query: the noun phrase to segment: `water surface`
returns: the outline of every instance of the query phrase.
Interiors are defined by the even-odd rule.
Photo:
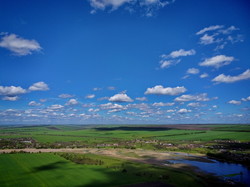
[[[246,186],[250,186],[250,170],[246,167],[240,164],[237,164],[222,162],[216,160],[205,158],[209,161],[208,162],[204,162],[195,160],[189,160],[187,156],[187,159],[185,159],[181,158],[172,160],[168,160],[171,164],[175,164],[182,163],[194,166],[206,172],[214,174],[218,176],[220,176],[226,179],[229,179],[246,184],[248,185]],[[230,176],[224,176],[227,175],[233,175],[231,174],[236,174],[238,175]],[[194,156],[188,156],[191,157],[196,157]]]

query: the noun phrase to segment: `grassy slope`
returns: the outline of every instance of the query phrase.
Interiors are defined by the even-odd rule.
[[[169,176],[168,183],[174,184],[178,186],[188,185],[193,186],[201,186],[200,180],[195,180],[193,176],[173,170],[153,167],[149,165],[136,163],[130,163],[117,159],[95,155],[89,155],[93,159],[102,159],[106,165],[99,166],[91,165],[82,165],[73,163],[57,155],[49,153],[43,153],[39,154],[4,154],[0,155],[0,182],[1,186],[116,186],[144,182],[152,180],[160,180],[156,177],[160,175],[165,175]],[[135,176],[136,172],[143,173],[141,172],[153,173],[153,178],[146,176]],[[121,164],[125,165],[128,172],[126,173],[122,173],[119,168],[113,166],[121,165]]]

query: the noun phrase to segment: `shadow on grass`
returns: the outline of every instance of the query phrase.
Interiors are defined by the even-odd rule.
[[[48,164],[33,168],[33,172],[45,171],[50,170],[61,168],[66,164],[69,162],[63,161],[59,161],[57,162],[53,162],[55,163]]]
[[[162,131],[171,130],[171,128],[165,127],[134,127],[122,126],[120,127],[100,127],[94,128],[95,130],[102,131],[112,131],[117,130],[132,131]]]

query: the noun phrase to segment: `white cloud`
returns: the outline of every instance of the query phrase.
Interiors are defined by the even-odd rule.
[[[204,73],[200,75],[200,78],[205,78],[209,76],[207,73]]]
[[[37,103],[36,101],[32,101],[27,104],[30,106],[41,106],[41,103]]]
[[[208,67],[211,66],[217,68],[230,64],[231,62],[235,60],[235,58],[233,57],[222,55],[218,55],[210,58],[205,59],[204,61],[199,63],[200,66],[204,66]]]
[[[78,101],[75,99],[71,99],[65,104],[68,105],[74,105],[78,104]]]
[[[40,99],[40,102],[46,102],[48,100],[46,99]]]
[[[149,94],[164,95],[176,95],[186,92],[187,90],[186,88],[182,86],[181,87],[177,86],[179,87],[170,88],[172,87],[167,87],[165,88],[161,85],[156,85],[156,86],[151,88],[147,88],[146,92],[143,94]]]
[[[55,104],[50,106],[49,105],[48,109],[53,110],[59,110],[65,107],[59,104]]]
[[[145,6],[154,5],[158,5],[163,7],[169,4],[169,2],[168,1],[154,0],[143,0],[139,3],[142,5],[147,5]]]
[[[35,83],[31,86],[29,88],[30,91],[45,91],[49,90],[49,88],[47,84],[43,82],[39,82]]]
[[[11,101],[15,101],[19,99],[19,97],[17,96],[6,96],[2,98],[2,100]]]
[[[135,99],[135,100],[142,101],[147,101],[147,98],[145,97],[138,97],[136,98]]]
[[[16,95],[23,94],[27,92],[26,90],[19,86],[18,87],[14,86],[9,86],[3,87],[5,86],[0,86],[0,95],[14,96]]]
[[[111,86],[107,87],[108,90],[115,90],[115,87]]]
[[[160,60],[159,64],[160,62],[160,68],[162,69],[169,68],[169,67],[177,64],[182,60],[178,59],[179,60]]]
[[[14,53],[15,55],[22,56],[28,55],[35,51],[39,51],[42,49],[40,45],[36,40],[32,40],[24,39],[20,37],[15,34],[5,34],[7,35],[3,36],[0,42],[0,47],[6,48],[7,49]]]
[[[127,3],[134,1],[132,0],[88,0],[90,1],[90,5],[95,9],[99,9],[103,10],[107,8],[107,7],[111,7],[113,11],[114,10],[118,8],[124,4]]]
[[[134,12],[138,9],[143,9],[145,13],[144,15],[148,17],[150,17],[154,15],[157,10],[166,6],[175,1],[173,0],[171,2],[167,0],[89,0],[90,4],[93,9],[91,12],[93,14],[97,12],[97,10],[105,10],[110,8],[111,11],[113,11],[121,7],[125,7],[125,11],[126,10],[130,12]]]
[[[199,73],[199,69],[195,68],[189,68],[187,71],[188,74],[198,74]]]
[[[240,34],[234,33],[238,30],[240,30],[241,29],[234,27],[236,26],[231,26],[227,28],[225,28],[225,30],[223,25],[217,25],[213,26],[207,27],[203,29],[196,33],[196,35],[200,35],[202,34],[204,35],[200,37],[200,44],[207,45],[212,44],[216,44],[216,46],[214,50],[217,51],[223,49],[224,49],[224,47],[230,43],[233,44],[239,42],[243,42],[243,36]],[[209,31],[211,32],[209,33],[205,33]]]
[[[199,102],[192,102],[194,103],[190,103],[186,106],[191,107],[200,107],[201,106]]]
[[[170,109],[165,112],[170,113],[176,112],[174,111],[176,110],[171,109]]]
[[[70,98],[75,96],[68,94],[67,94],[61,94],[57,97],[62,98]]]
[[[133,101],[127,94],[123,93],[119,94],[117,94],[109,98],[109,101],[114,102],[133,102]]]
[[[183,95],[179,97],[175,98],[175,101],[179,102],[194,101],[207,101],[211,100],[211,99],[207,97],[207,93],[201,93],[203,94],[193,95]],[[216,99],[215,97],[214,99]]]
[[[196,35],[199,35],[209,31],[212,31],[220,29],[224,27],[223,25],[215,25],[207,27],[206,27],[196,33]]]
[[[250,101],[250,96],[246,97],[248,98],[243,98],[240,100],[245,101]]]
[[[109,97],[102,97],[100,98],[96,99],[100,101],[105,100],[109,100]]]
[[[116,109],[123,109],[125,108],[121,105],[114,103],[115,104],[111,103],[105,103],[107,104],[102,104],[101,103],[100,108],[105,110]]]
[[[181,50],[173,51],[168,55],[162,55],[163,58],[176,58],[184,56],[189,56],[197,54],[195,53],[197,52],[193,49],[185,51],[184,49],[179,49]]]
[[[181,60],[182,59],[176,59],[184,56],[188,56],[193,55],[197,52],[193,49],[185,51],[184,49],[179,49],[181,50],[173,51],[169,54],[168,55],[166,54],[161,55],[160,66],[161,69],[167,68],[174,65],[178,64]]]
[[[161,60],[160,63],[160,65],[161,63],[160,68],[165,69],[163,68],[167,68],[173,64],[172,62],[174,61],[170,60]]]
[[[103,89],[101,88],[95,87],[97,88],[93,88],[93,91],[99,91]]]
[[[208,35],[206,34],[200,38],[200,43],[206,45],[213,44],[211,43],[219,42],[219,40],[215,40],[215,36],[213,35]]]
[[[101,109],[95,109],[91,108],[87,110],[90,112],[97,112]]]
[[[228,102],[229,104],[240,105],[241,103],[241,101],[232,100]]]
[[[250,79],[250,69],[247,69],[246,71],[239,75],[235,76],[233,76],[221,74],[216,77],[212,80],[213,82],[222,83],[233,83],[238,81]]]
[[[160,107],[167,106],[172,106],[176,103],[167,103],[159,102],[157,103],[153,103],[152,106]]]
[[[85,97],[87,99],[93,99],[95,96],[95,94],[90,94]]]
[[[183,108],[183,109],[178,110],[177,112],[181,114],[188,113],[188,112],[192,112],[193,111],[189,110]]]
[[[233,31],[239,30],[240,29],[235,27],[235,26],[231,26],[226,29],[223,29],[219,31],[224,34],[229,34]]]
[[[186,79],[190,77],[190,75],[186,75],[182,77],[182,79]]]

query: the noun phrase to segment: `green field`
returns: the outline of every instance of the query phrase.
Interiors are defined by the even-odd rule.
[[[140,126],[133,126],[130,128],[122,128],[111,126],[106,126],[90,128],[89,126],[44,126],[22,127],[23,128],[17,127],[13,128],[5,127],[0,128],[0,138],[12,138],[27,137],[32,138],[39,142],[45,143],[77,141],[85,142],[89,144],[94,143],[110,142],[125,141],[135,139],[152,139],[168,141],[202,141],[225,140],[250,141],[250,125],[207,125],[203,125],[203,127],[209,127],[209,130],[181,129],[175,129],[171,127],[171,129],[165,128],[167,129],[162,128],[153,130],[145,128],[140,129]]]
[[[95,155],[88,155],[93,159],[102,159],[104,163],[103,165],[90,165],[76,164],[57,155],[50,153],[24,154],[18,153],[20,154],[0,154],[0,174],[1,172],[0,182],[1,186],[115,186],[126,185],[136,183],[142,183],[150,181],[160,181],[163,183],[167,183],[179,186],[200,186],[204,183],[188,173],[180,172],[172,169],[162,168],[158,168],[150,165],[127,162],[123,160]],[[127,172],[121,172],[125,168]]]
[[[56,125],[52,126],[48,125],[42,125],[40,126],[4,126],[0,127],[0,149],[4,152],[9,149],[14,149],[17,151],[21,149],[30,148],[37,150],[48,149],[60,150],[60,148],[68,148],[73,151],[76,148],[84,148],[88,152],[62,153],[26,153],[0,154],[0,186],[74,186],[78,187],[83,186],[121,186],[138,183],[155,182],[170,184],[174,186],[203,186],[206,184],[216,185],[212,182],[216,180],[209,175],[205,175],[190,168],[181,167],[177,168],[161,165],[164,162],[165,156],[160,163],[150,162],[150,160],[159,158],[159,154],[153,157],[149,155],[141,156],[137,155],[133,150],[146,151],[172,152],[199,153],[206,154],[227,161],[244,164],[249,167],[250,161],[250,125],[159,125],[132,125],[128,126],[108,125],[90,126]],[[109,150],[118,151],[117,155],[113,157],[104,156],[99,151],[102,150]],[[89,149],[98,150],[90,154]],[[132,161],[127,157],[134,158]]]

